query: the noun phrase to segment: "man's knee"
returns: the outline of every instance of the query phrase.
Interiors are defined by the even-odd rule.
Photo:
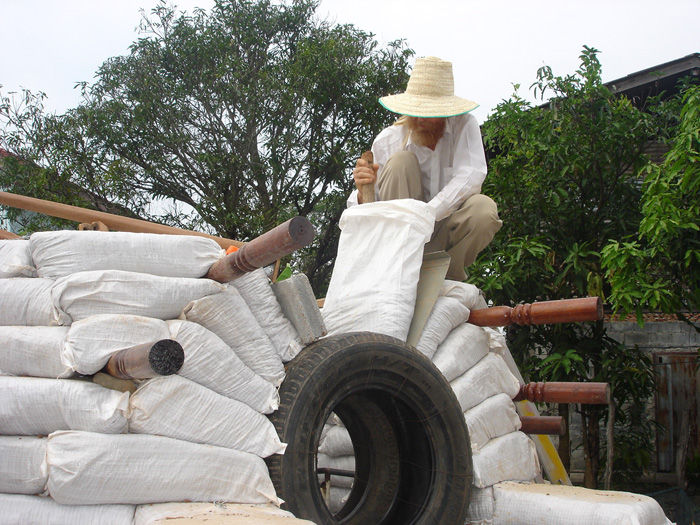
[[[378,180],[378,184],[380,200],[389,200],[397,198],[411,198],[423,200],[423,193],[421,185],[421,175],[420,166],[417,158],[414,153],[407,151],[400,151],[393,154],[388,160],[380,172]]]
[[[469,220],[473,227],[492,234],[493,235],[500,230],[502,226],[502,222],[499,218],[497,204],[489,197],[482,194],[477,194],[470,197],[462,206],[462,210],[469,216]]]

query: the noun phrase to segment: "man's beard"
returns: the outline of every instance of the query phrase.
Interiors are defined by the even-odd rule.
[[[437,142],[444,134],[446,124],[445,119],[440,119],[439,124],[434,126],[427,127],[423,126],[418,127],[418,119],[415,117],[408,117],[407,124],[411,132],[412,141],[423,146],[434,146]]]

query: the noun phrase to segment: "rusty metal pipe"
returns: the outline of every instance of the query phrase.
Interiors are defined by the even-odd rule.
[[[163,375],[171,375],[177,373],[184,363],[184,351],[182,347],[177,341],[170,339],[165,339],[152,343],[147,343],[117,352],[111,356],[103,371],[112,376],[121,379],[145,379]]]
[[[580,298],[520,304],[514,307],[500,306],[471,311],[468,322],[479,326],[506,326],[511,324],[528,325],[563,323],[567,322],[596,321],[603,318],[603,308],[601,299],[597,297]]]
[[[520,430],[526,434],[549,435],[564,435],[566,431],[566,426],[563,417],[559,416],[520,416],[521,424],[521,428]]]
[[[0,204],[27,210],[82,223],[103,222],[110,230],[131,232],[201,236],[211,238],[224,248],[232,246],[243,246],[242,242],[215,236],[203,233],[164,225],[151,222],[88,209],[20,195],[7,192],[0,191]]]
[[[534,402],[569,403],[594,404],[609,404],[610,400],[610,389],[608,383],[596,382],[585,383],[583,382],[532,382],[527,384],[521,385],[520,390],[513,401],[528,400]]]
[[[313,227],[308,219],[299,216],[289,220],[245,244],[238,250],[226,256],[212,265],[205,277],[222,283],[231,281],[245,273],[267,265],[309,244],[313,239],[315,235]]]

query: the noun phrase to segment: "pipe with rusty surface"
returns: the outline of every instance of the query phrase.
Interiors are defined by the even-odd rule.
[[[82,223],[102,222],[111,230],[130,232],[202,236],[211,238],[224,248],[232,246],[243,246],[242,242],[215,236],[199,232],[173,227],[151,222],[88,209],[20,195],[7,192],[0,191],[0,204],[27,210]]]
[[[184,363],[184,351],[182,347],[177,341],[170,339],[165,339],[152,343],[147,343],[117,352],[111,356],[103,371],[112,376],[121,379],[145,379],[163,375],[171,375],[177,373]]]
[[[500,306],[471,311],[468,322],[479,326],[506,326],[512,324],[526,325],[549,324],[569,322],[596,321],[603,318],[603,308],[601,299],[597,297],[582,298],[536,302],[531,304],[525,303],[514,307]]]
[[[245,244],[238,250],[227,255],[212,265],[205,277],[223,283],[236,279],[245,273],[267,265],[307,245],[313,240],[315,233],[310,221],[304,217],[299,216],[289,220]]]
[[[526,434],[549,435],[564,435],[566,431],[566,426],[563,417],[559,416],[520,416],[521,424],[521,431]]]
[[[527,384],[521,385],[519,393],[515,396],[514,401],[527,400],[534,402],[569,403],[594,404],[609,404],[610,400],[610,389],[608,383],[596,382],[585,383],[581,382],[532,382]]]

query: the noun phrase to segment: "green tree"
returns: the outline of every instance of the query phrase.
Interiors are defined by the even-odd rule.
[[[633,175],[646,163],[641,151],[654,130],[653,119],[623,97],[614,96],[601,81],[601,69],[595,48],[584,47],[579,68],[574,75],[555,76],[549,67],[540,68],[532,88],[536,97],[549,99],[545,105],[533,106],[516,93],[498,106],[483,127],[485,144],[492,153],[484,192],[496,199],[504,227],[470,270],[472,280],[497,304],[597,295],[603,297],[608,289],[601,266],[601,251],[610,239],[621,239],[635,231],[639,222],[639,187]],[[606,336],[602,322],[591,324],[572,324],[509,329],[508,338],[527,376],[534,380],[551,380],[551,372],[571,380],[610,382],[618,412],[618,429],[631,421],[639,406],[651,392],[652,378],[648,361],[640,351],[622,348]],[[584,450],[586,457],[585,485],[596,486],[601,462],[599,422],[607,412],[592,406],[582,406]],[[624,434],[617,435],[624,453]]]
[[[115,203],[135,216],[247,240],[295,215],[307,215],[318,228],[317,241],[295,261],[319,290],[328,279],[338,240],[337,222],[351,187],[350,166],[391,117],[379,109],[376,97],[399,89],[406,81],[407,62],[412,53],[400,40],[379,49],[373,36],[350,25],[334,25],[314,18],[318,0],[217,0],[210,13],[179,14],[163,2],[142,20],[142,37],[132,44],[129,55],[110,58],[98,70],[93,84],[82,84],[83,103],[62,115],[45,115],[40,106],[41,100],[28,93],[25,104],[15,107],[6,96],[1,110],[6,122],[2,146],[28,161],[20,172],[3,170],[0,186],[35,196],[93,206],[101,202]],[[171,205],[165,214],[151,205],[157,201]],[[46,178],[57,182],[45,186]]]
[[[627,313],[634,311],[640,323],[644,309],[653,309],[676,314],[687,321],[684,311],[697,311],[700,306],[700,177],[700,87],[696,85],[685,89],[677,131],[670,141],[670,148],[662,164],[650,164],[642,170],[643,188],[641,203],[642,218],[637,232],[627,239],[610,241],[602,250],[602,260],[605,276],[612,286],[609,300],[615,309]]]

